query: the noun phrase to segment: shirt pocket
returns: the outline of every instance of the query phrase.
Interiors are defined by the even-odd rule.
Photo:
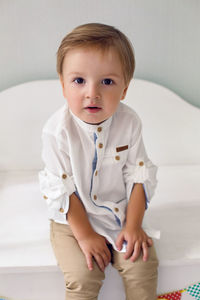
[[[126,163],[128,155],[128,149],[122,150],[124,151],[117,152],[117,150],[116,148],[112,148],[110,149],[106,149],[105,153],[104,154],[103,164],[106,165],[110,165],[124,167],[122,166]]]

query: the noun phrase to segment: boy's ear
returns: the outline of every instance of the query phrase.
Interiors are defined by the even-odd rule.
[[[65,96],[64,85],[64,81],[62,75],[59,75],[59,79],[62,87],[62,90],[64,98],[67,98]]]
[[[126,96],[126,95],[129,85],[127,85],[124,89],[121,99],[122,100],[124,100]]]

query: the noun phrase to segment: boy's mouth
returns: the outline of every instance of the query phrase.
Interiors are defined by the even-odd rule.
[[[90,113],[96,113],[100,111],[102,109],[100,107],[94,106],[89,106],[84,109],[86,110]]]

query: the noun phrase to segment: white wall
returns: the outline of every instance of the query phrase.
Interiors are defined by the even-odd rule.
[[[88,22],[99,22],[113,25],[125,32],[134,44],[137,62],[135,77],[146,79],[159,83],[173,90],[189,102],[200,107],[200,86],[199,82],[200,58],[200,0],[194,0],[75,0],[71,1],[65,0],[0,0],[0,90],[29,80],[56,78],[57,74],[55,69],[57,48],[64,35],[76,26]]]

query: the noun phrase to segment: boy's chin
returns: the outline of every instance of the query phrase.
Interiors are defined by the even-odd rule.
[[[93,123],[89,122],[83,121],[86,123],[92,125],[99,125],[103,123],[105,120],[106,122],[106,119],[97,123],[95,121],[94,123],[92,122]]]
[[[99,125],[107,120],[109,118],[104,117],[106,118],[102,118],[98,117],[99,118],[91,117],[92,118],[85,117],[87,118],[83,118],[82,121],[88,124],[93,125]]]

